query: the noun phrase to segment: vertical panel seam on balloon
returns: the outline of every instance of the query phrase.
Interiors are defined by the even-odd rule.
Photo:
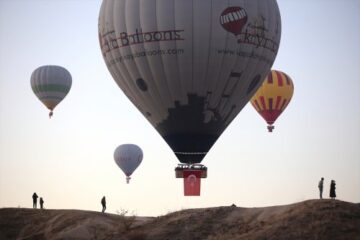
[[[275,108],[277,110],[279,110],[279,106],[282,98],[281,96],[277,96]]]
[[[186,94],[186,90],[185,89],[182,81],[180,71],[179,64],[178,45],[176,40],[175,43],[175,50],[177,51],[176,56],[176,62],[175,66],[177,67],[178,78],[178,82],[180,87],[180,103],[182,98],[186,99],[187,98]],[[173,13],[174,25],[174,29],[177,29],[176,18],[176,5],[175,0],[173,2]]]
[[[219,86],[218,85],[222,82],[220,81],[219,80],[221,76],[224,63],[225,56],[223,56],[221,60],[220,67],[220,72],[219,70],[218,75],[215,82],[216,82],[215,87],[215,88],[210,90],[215,91],[217,91],[215,90],[219,89]],[[226,33],[225,41],[225,45],[224,49],[228,49],[226,48],[228,41],[229,37],[229,33],[227,31]],[[228,0],[227,8],[228,6],[229,8],[229,1],[231,0]]]
[[[282,112],[284,110],[287,104],[287,100],[285,97],[284,99],[280,109]]]
[[[176,99],[176,96],[175,91],[179,90],[177,89],[173,89],[172,86],[174,86],[170,83],[173,81],[175,82],[175,79],[169,79],[168,72],[166,71],[166,67],[164,63],[166,59],[163,58],[167,58],[166,57],[165,53],[163,56],[161,53],[160,57],[162,65],[163,71],[165,77],[165,81],[167,86],[167,88],[169,92],[170,100],[173,102],[171,103],[176,103],[174,102],[181,99]],[[161,43],[157,43],[159,44],[159,49],[161,49]],[[175,5],[174,0],[171,0],[173,4],[173,6]],[[158,22],[158,17],[157,20],[157,27],[159,23]],[[174,14],[175,10],[173,10],[173,12]],[[173,19],[175,16],[173,15]],[[174,95],[173,93],[174,90]],[[175,19],[173,20],[175,21]],[[175,26],[175,22],[174,23]],[[157,8],[156,9],[157,11]],[[176,86],[176,83],[175,84]]]
[[[249,93],[247,93],[247,89],[246,84],[251,83],[250,79],[251,79],[252,72],[250,70],[247,79],[245,74],[242,74],[243,85],[239,85],[244,87],[239,88],[242,90],[240,94],[238,94],[246,97],[242,97],[246,99],[248,98]],[[249,67],[251,60],[249,56],[247,59],[248,60],[242,61],[244,62],[243,66],[246,66],[241,70],[246,70],[250,69]],[[242,56],[236,56],[236,59],[234,63],[234,66],[237,66],[236,65],[241,57]],[[243,105],[243,106],[238,105],[237,107],[241,109],[245,106],[244,105],[243,101],[238,101]],[[242,4],[241,3],[241,8],[246,9],[244,0]],[[264,110],[265,108],[265,103],[264,101]],[[249,79],[247,82],[244,80]],[[238,41],[238,40],[239,39],[235,40]],[[253,89],[252,93],[254,91]],[[246,93],[244,94],[241,93]],[[248,84],[247,86],[249,86]],[[240,47],[239,48],[240,50]]]
[[[270,71],[269,75],[268,73],[267,83],[272,84],[273,82],[273,73],[275,72],[271,71]]]
[[[42,71],[43,74],[41,78],[41,84],[42,82],[41,86],[42,86],[48,83],[47,81],[48,75],[48,67],[46,67],[45,66],[44,71]]]
[[[151,73],[151,77],[153,80],[154,86],[157,86],[156,80],[155,79],[154,74],[151,67],[150,66],[150,62],[146,53],[145,55],[145,60],[146,60],[149,71]],[[164,101],[163,100],[160,93],[158,88],[155,89],[156,93],[155,93],[159,99],[159,104],[163,104]],[[142,22],[141,19],[140,9],[139,12],[139,19],[140,25],[142,25],[141,22]],[[145,45],[145,43],[141,43],[145,51],[146,50]],[[151,112],[152,111],[154,110],[156,113],[156,110],[155,108],[151,108]],[[158,115],[161,116],[161,112],[157,112]],[[140,2],[139,4],[139,10],[140,8]],[[156,5],[155,7],[155,12],[156,10]],[[154,101],[155,103],[158,101]],[[154,114],[156,114],[155,113],[151,113]],[[149,95],[151,96],[150,93]],[[156,14],[155,15],[156,17]],[[146,103],[146,100],[145,101]]]
[[[283,85],[283,80],[282,77],[283,79],[283,74],[281,72],[277,71],[276,72],[278,82],[278,86],[282,87]]]
[[[254,100],[256,107],[257,111],[260,112],[262,110],[257,100],[257,99]]]
[[[286,82],[286,84],[291,86],[291,81],[290,83],[289,76],[288,75],[284,73],[285,78]]]
[[[192,48],[192,75],[191,84],[191,88],[190,92],[193,92],[194,86],[194,64],[195,66],[194,61],[194,0],[192,0],[192,16],[191,14],[192,20],[192,44],[191,42]]]
[[[141,78],[143,77],[141,73],[140,75],[140,67],[135,59],[133,59],[133,63],[137,71],[137,75],[141,77]],[[155,99],[153,98],[152,94],[148,93],[149,99],[151,102],[155,102],[156,103]],[[139,13],[140,0],[137,0],[138,5],[137,9]],[[129,32],[128,27],[125,20],[126,32]],[[136,79],[131,79],[131,81],[135,81],[134,85],[137,86],[136,81]],[[133,54],[133,50],[131,46],[129,46],[131,54],[132,52]],[[140,14],[138,14],[139,20],[140,23]],[[138,89],[135,90],[139,91]],[[140,95],[142,94],[141,92]],[[128,2],[127,0],[126,2]],[[146,103],[146,100],[145,101]]]
[[[249,72],[248,76],[249,75],[246,79],[246,75],[244,74],[243,74],[242,78],[244,81],[243,85],[244,87],[246,83],[249,87],[249,82],[251,85],[252,77],[251,79],[252,72],[249,71],[248,74]],[[244,70],[247,70],[251,68],[249,66],[251,61],[250,57],[248,57],[246,61],[245,60],[243,65],[246,66],[242,69]],[[243,2],[241,8],[245,10],[245,1],[241,1]],[[245,100],[248,96],[248,94],[244,94],[244,95]],[[264,105],[264,109],[266,109],[266,105]],[[236,59],[236,63],[238,60],[239,59]],[[247,16],[248,18],[249,20],[249,16]],[[247,83],[246,80],[247,79],[248,79]],[[240,56],[237,57],[240,58]],[[248,14],[247,12],[246,15]],[[255,89],[252,91],[253,92]],[[250,92],[249,94],[251,94]],[[253,53],[253,50],[252,51]]]
[[[169,86],[167,77],[164,64],[163,57],[161,54],[159,58],[160,59],[162,68],[162,71],[165,78],[164,81],[166,85],[166,89],[168,90],[168,94],[170,98],[171,104],[173,104],[175,99],[173,98],[175,98],[172,94],[171,87]],[[157,16],[158,8],[158,0],[156,0],[155,8],[156,14],[155,12],[155,16]],[[158,25],[159,27],[158,21],[158,17],[156,17],[156,26],[158,31]],[[156,43],[160,50],[161,45],[160,43]],[[166,105],[162,107],[164,108],[162,109],[166,109]],[[163,104],[165,104],[164,102]],[[170,80],[171,82],[171,79]]]
[[[136,95],[128,84],[126,80],[126,77],[124,77],[123,71],[126,71],[127,75],[131,78],[130,73],[129,75],[125,62],[122,70],[119,69],[115,63],[113,66],[114,71],[110,71],[111,75],[114,79],[116,83],[120,82],[119,86],[121,89],[121,85],[122,86],[126,88],[126,92],[131,96],[130,100],[137,108],[137,105],[132,100],[132,99],[136,100],[137,99]],[[111,7],[113,12],[117,10],[116,9],[113,2],[104,1],[103,4],[105,4],[103,10],[105,12],[103,17],[104,25],[106,25],[106,20],[107,16],[106,9],[107,11],[107,6]],[[106,54],[109,54],[112,59],[115,59],[115,55],[114,57],[115,52],[113,51],[119,51],[120,56],[121,54],[120,48],[117,50],[110,51]],[[112,13],[111,18],[112,16],[111,21],[114,29],[114,33],[116,34],[114,20],[114,13]],[[124,24],[126,27],[126,17],[124,14]],[[116,80],[117,76],[120,76],[120,80]],[[126,0],[124,0],[124,7],[125,9]],[[142,98],[141,96],[140,98],[141,102],[144,102]],[[105,62],[106,60],[106,55],[105,56]],[[129,98],[125,93],[124,94]]]
[[[238,59],[241,57],[236,54],[235,56],[235,60],[233,62],[233,67],[232,65],[231,69],[230,76],[233,71],[234,71],[234,67],[237,65]],[[226,118],[225,126],[226,126],[235,118],[229,115]],[[226,35],[225,45],[225,49],[227,49],[227,45],[229,40],[229,36],[231,36],[228,31],[228,33]],[[223,69],[223,66],[225,61],[225,57],[223,57],[222,60],[221,69]],[[218,78],[218,83],[220,82],[221,84],[221,81],[219,81],[219,77],[221,76],[221,71],[220,69],[220,74]],[[240,81],[243,77],[242,73],[238,81]],[[228,7],[230,7],[230,1],[228,1]],[[231,99],[235,98],[237,96],[230,96],[232,97]],[[226,89],[226,84],[224,87],[224,92]],[[236,40],[237,42],[237,38],[235,35]],[[216,88],[218,88],[217,86]],[[237,107],[239,107],[238,105]],[[229,120],[230,118],[230,122]],[[241,88],[241,85],[240,86]]]
[[[267,109],[264,96],[260,96],[260,101],[264,111],[265,110]]]
[[[268,98],[269,110],[270,111],[274,110],[273,109],[273,98]]]
[[[145,99],[144,100],[141,94],[138,98],[136,94],[132,89],[131,86],[128,86],[129,92],[132,92],[133,98],[134,99],[136,100],[137,99],[144,103],[145,106],[148,107],[147,102]],[[131,83],[132,79],[131,75],[129,72],[127,68],[126,63],[124,63],[123,70],[125,70],[130,81]],[[116,73],[114,74],[122,76],[124,75],[121,70],[116,67],[116,65],[115,64]],[[124,22],[125,30],[127,31],[126,19],[126,15],[125,10],[124,10]],[[123,81],[125,85],[129,85],[128,84],[125,77],[122,77],[124,81]],[[126,8],[126,6],[127,0],[124,0],[124,9],[127,9]],[[112,16],[112,21],[114,21],[114,13]],[[119,54],[122,54],[120,48],[119,49]],[[111,7],[114,7],[114,1],[112,5],[111,3]],[[111,50],[110,53],[113,57],[113,54]],[[115,31],[115,25],[113,24],[114,29]],[[133,104],[137,107],[137,106],[134,102]],[[113,8],[113,11],[117,10]],[[143,109],[138,109],[141,110]],[[120,74],[117,74],[118,73]]]
[[[205,83],[207,83],[208,79],[207,77],[209,72],[209,67],[211,52],[212,29],[212,21],[213,17],[212,19],[213,9],[213,0],[211,0],[210,3],[211,4],[210,9],[210,32],[209,37],[208,54],[207,65],[206,74],[204,75],[205,79]],[[206,89],[205,96],[207,95],[208,89]]]
[[[267,16],[270,17],[270,15],[273,19],[273,15],[274,11],[271,11],[271,8],[269,7],[270,3],[268,2],[267,1],[268,5],[265,7],[267,10]],[[270,75],[271,79],[271,83],[274,84],[273,75],[272,77],[273,71],[271,71],[271,68],[276,58],[276,55],[275,55],[273,63],[269,66],[270,74],[268,73],[266,74]],[[263,47],[263,52],[266,51],[268,51],[264,48]],[[269,24],[269,28],[271,27]],[[275,12],[276,14],[276,11]]]
[[[140,76],[140,69],[139,71],[140,67],[139,68],[138,64],[134,58],[133,63],[136,69],[139,76]],[[156,103],[157,102],[155,98],[154,98],[152,94],[148,93],[149,99],[152,103]],[[125,24],[126,32],[130,32],[128,30],[128,26],[125,20]],[[132,48],[133,47],[129,46],[131,52],[132,54]],[[138,2],[138,7],[140,4],[139,0],[137,0]],[[155,104],[150,104],[150,106],[153,105]],[[140,20],[140,15],[139,17],[139,22]],[[154,109],[153,109],[150,107],[152,110],[156,110]],[[133,84],[136,86],[136,83]],[[146,103],[146,99],[144,99],[145,101]],[[133,79],[130,80],[133,81]],[[126,3],[128,2],[127,0]],[[159,116],[161,116],[160,114]],[[138,8],[139,10],[139,7]]]
[[[153,92],[155,95],[155,97],[151,96],[153,95],[149,93],[152,99],[156,106],[156,104],[159,100],[160,101],[159,103],[160,105],[164,104],[164,100],[163,102],[161,95],[156,87],[156,89],[151,90],[156,92],[155,93]],[[155,8],[156,26],[156,30],[158,30],[157,15],[157,0],[156,1]],[[164,67],[161,55],[160,58],[161,64],[163,69],[161,70],[164,72]],[[160,111],[159,110],[157,114],[159,115],[160,118],[162,116],[162,112]],[[156,81],[153,76],[152,77],[154,81],[154,86],[156,86],[157,86]],[[160,50],[160,43],[154,43],[159,48]],[[153,75],[151,69],[149,65],[149,69],[152,75]],[[161,109],[165,109],[165,107],[163,105]],[[168,91],[170,96],[171,96],[171,92],[169,91]],[[146,59],[149,64],[147,56]],[[155,111],[156,111],[156,108],[152,109]],[[167,89],[169,89],[168,85],[167,84]],[[157,102],[156,98],[159,98]],[[165,78],[166,76],[166,74],[164,73]],[[140,22],[140,18],[139,16],[139,20]],[[139,4],[140,6],[140,1]],[[151,105],[153,105],[152,103]],[[140,23],[141,25],[141,22]],[[144,44],[143,45],[144,47]],[[144,48],[145,50],[145,47]]]

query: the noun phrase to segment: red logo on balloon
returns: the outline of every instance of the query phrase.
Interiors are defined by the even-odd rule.
[[[242,28],[243,28],[247,21],[247,15],[244,9],[240,7],[229,7],[223,11],[220,17],[220,23],[225,30],[234,34],[235,36],[241,33]]]

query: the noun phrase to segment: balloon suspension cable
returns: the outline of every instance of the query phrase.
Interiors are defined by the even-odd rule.
[[[269,132],[272,132],[274,128],[274,126],[268,125],[267,127]]]
[[[175,154],[184,155],[205,155],[209,152],[174,152]]]
[[[53,117],[53,112],[52,109],[49,113],[49,117],[51,120],[52,115]]]
[[[126,183],[129,184],[129,182],[131,178],[132,177],[127,176],[129,177],[126,177]]]

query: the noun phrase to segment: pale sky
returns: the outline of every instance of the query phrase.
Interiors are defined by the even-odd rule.
[[[179,162],[164,140],[125,96],[110,75],[102,57],[98,40],[98,16],[101,0],[0,0],[0,207],[32,207],[31,197],[34,191],[45,200],[45,207],[49,209],[66,209],[101,210],[100,200],[104,194],[107,198],[108,211],[113,213],[123,208],[138,215],[154,216],[181,209],[230,205],[234,203],[243,207],[258,207],[287,204],[318,197],[317,184],[321,177],[325,178],[324,196],[329,197],[330,179],[336,180],[338,199],[351,202],[360,202],[360,0],[278,0],[282,21],[282,35],[279,51],[273,67],[286,73],[293,79],[295,87],[293,99],[285,111],[276,122],[274,133],[268,134],[265,122],[250,104],[242,110],[214,145],[202,163],[208,167],[208,178],[202,180],[201,197],[183,197],[183,180],[175,178],[174,168]],[[39,65],[61,65],[70,71],[74,83],[68,95],[56,108],[53,119],[48,120],[48,111],[32,92],[30,85],[30,75]],[[126,184],[124,175],[114,162],[113,153],[117,146],[125,143],[133,143],[140,146],[144,153],[143,162],[133,175],[130,184]]]

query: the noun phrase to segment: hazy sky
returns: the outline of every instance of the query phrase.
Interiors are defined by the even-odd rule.
[[[282,35],[279,52],[273,68],[286,72],[294,80],[295,90],[292,101],[276,123],[274,132],[269,135],[264,121],[250,104],[243,109],[214,145],[202,163],[208,167],[208,178],[202,181],[201,197],[183,197],[183,181],[175,178],[174,167],[179,163],[168,145],[121,91],[108,72],[101,54],[98,39],[98,16],[101,0],[0,0],[0,207],[32,207],[31,195],[35,191],[44,198],[46,208],[101,210],[100,199],[104,194],[107,198],[109,212],[114,212],[123,208],[140,215],[157,215],[184,208],[206,207],[236,204],[245,207],[255,207],[286,204],[318,197],[317,184],[321,177],[325,178],[324,196],[328,197],[330,180],[336,179],[338,199],[353,202],[360,202],[360,0],[278,0],[282,21]],[[31,91],[30,78],[33,69],[48,64],[64,66],[72,74],[73,84],[68,96],[56,107],[53,119],[49,120],[47,110]],[[125,176],[113,161],[113,150],[122,143],[136,143],[144,150],[143,162],[134,174],[130,184],[125,184]]]

